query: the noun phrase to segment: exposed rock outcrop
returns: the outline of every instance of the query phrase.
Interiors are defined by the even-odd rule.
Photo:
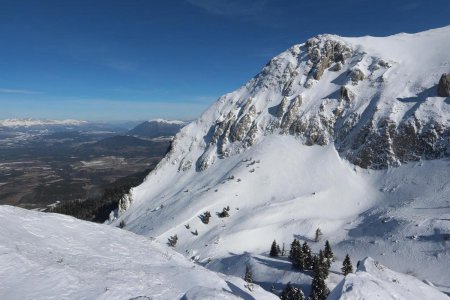
[[[350,74],[350,78],[353,84],[357,84],[360,81],[364,80],[365,76],[363,72],[358,68],[356,68],[352,70]]]
[[[132,193],[127,193],[129,194],[125,194],[119,201],[118,206],[118,211],[119,215],[126,211],[130,206],[133,201],[131,194]]]
[[[322,76],[325,70],[329,68],[332,63],[336,63],[335,68],[339,68],[339,64],[344,63],[347,58],[351,57],[352,51],[348,46],[341,42],[330,39],[324,39],[320,37],[309,39],[306,43],[306,48],[307,46],[310,62],[312,63],[312,67],[310,73],[315,80],[319,80]]]
[[[213,125],[204,130],[205,135],[201,137],[204,142],[201,146],[202,154],[192,159],[179,161],[179,171],[188,170],[191,166],[190,161],[196,161],[196,170],[205,170],[219,158],[239,153],[270,134],[289,134],[298,137],[305,145],[324,145],[333,143],[342,157],[363,168],[381,169],[423,159],[432,159],[450,156],[449,118],[444,116],[450,113],[447,101],[435,100],[421,99],[423,92],[429,89],[428,83],[414,77],[405,78],[397,75],[405,62],[398,63],[392,57],[384,58],[375,53],[370,54],[358,44],[354,48],[341,37],[322,35],[308,40],[305,44],[294,46],[271,60],[261,72],[240,89],[221,98],[216,119],[209,120]],[[448,97],[450,90],[450,74],[443,74],[438,86],[438,92],[441,97]],[[398,83],[417,93],[418,97],[395,98]],[[325,79],[324,74],[329,71]]]

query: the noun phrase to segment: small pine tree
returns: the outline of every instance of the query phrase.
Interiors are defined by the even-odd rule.
[[[291,244],[291,247],[289,253],[289,259],[292,261],[295,255],[295,250],[296,252],[297,246],[298,248],[300,244],[298,240],[296,239],[295,238]]]
[[[283,243],[281,252],[281,256],[284,256],[285,254],[285,245],[283,241]]]
[[[220,219],[221,218],[229,217],[229,212],[228,212],[227,208],[223,208],[223,211],[219,213],[216,213]]]
[[[294,240],[291,245],[290,259],[291,259],[293,267],[302,270],[305,268],[304,255],[302,248],[299,241],[295,239]]]
[[[306,241],[305,241],[302,246],[302,250],[304,257],[304,269],[309,270],[311,270],[313,267],[313,257],[311,252],[311,248],[309,246]]]
[[[191,232],[193,235],[198,236],[198,233],[197,228],[196,230]]]
[[[351,273],[353,273],[353,266],[352,266],[350,258],[348,254],[347,254],[343,262],[343,265],[341,269],[343,273],[345,276]]]
[[[329,269],[326,258],[325,259],[324,252],[321,250],[320,250],[318,255],[313,257],[313,271],[316,273],[321,272],[322,275],[325,280],[328,277],[329,273]]]
[[[289,282],[283,290],[281,296],[280,294],[280,299],[285,300],[304,300],[305,298],[303,291],[301,289],[294,287],[293,287]]]
[[[277,257],[278,255],[278,250],[279,248],[275,240],[274,240],[271,246],[271,247],[269,255],[272,257]]]
[[[317,228],[315,234],[315,242],[319,242],[322,235],[322,233],[320,229],[321,228]]]
[[[168,242],[167,244],[171,247],[175,247],[177,243],[178,239],[177,235],[173,235],[175,236],[172,236],[168,238]]]
[[[118,227],[122,229],[123,228],[126,226],[125,221],[123,220],[121,220]]]
[[[326,259],[328,269],[329,267],[330,269],[331,264],[334,260],[334,253],[333,253],[330,245],[328,240],[326,240],[325,245],[324,251],[324,255]]]
[[[253,289],[253,273],[251,269],[250,265],[247,264],[246,267],[245,273],[243,278],[245,282],[247,282],[246,288],[247,287],[250,291]]]
[[[312,289],[310,298],[316,300],[325,300],[330,292],[326,285],[325,280],[327,276],[328,269],[327,271],[324,260],[323,251],[319,251],[319,256],[314,256],[314,276],[312,282],[311,289]]]
[[[211,215],[209,211],[206,211],[201,215],[200,216],[201,221],[205,224],[208,224],[211,217]]]

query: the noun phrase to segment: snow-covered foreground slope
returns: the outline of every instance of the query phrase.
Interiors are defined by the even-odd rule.
[[[395,299],[422,300],[423,299],[444,300],[449,298],[428,285],[410,276],[402,274],[392,271],[370,258],[366,258],[361,264],[356,273],[348,275],[334,290],[327,299],[330,300],[351,300],[358,299],[373,300],[382,299],[384,300]]]
[[[238,278],[216,274],[190,262],[174,251],[147,238],[119,229],[78,220],[67,216],[40,213],[7,206],[0,206],[0,219],[3,223],[0,227],[0,299],[4,300],[47,299],[239,299],[243,298],[276,299],[272,294],[265,292],[257,286],[251,294],[244,286],[244,281]]]
[[[170,235],[178,234],[177,251],[204,263],[210,268],[229,274],[242,274],[245,258],[254,257],[254,266],[261,269],[261,274],[255,274],[256,281],[269,288],[272,283],[286,283],[296,278],[281,263],[255,259],[266,255],[273,239],[288,246],[294,238],[311,241],[315,230],[320,226],[325,238],[330,240],[340,261],[348,251],[354,261],[369,255],[397,271],[409,273],[431,281],[441,290],[450,292],[449,268],[450,184],[449,140],[450,108],[449,98],[438,91],[450,92],[450,87],[440,84],[450,70],[450,26],[415,34],[401,34],[383,38],[370,37],[346,38],[330,35],[322,35],[292,47],[271,60],[261,72],[241,88],[222,97],[197,120],[187,126],[176,136],[170,153],[149,176],[124,199],[123,207],[130,207],[113,224],[125,221],[127,229],[165,242]],[[340,281],[339,267],[335,266],[336,274],[327,281],[331,287]],[[204,224],[199,217],[207,210],[213,214],[209,224]],[[217,215],[228,205],[230,217],[221,218]],[[322,244],[313,244],[313,251],[318,251]],[[297,278],[304,285],[309,278]]]

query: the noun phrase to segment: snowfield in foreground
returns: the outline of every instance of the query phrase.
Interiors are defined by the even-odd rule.
[[[274,295],[265,291],[255,284],[250,292],[242,279],[213,272],[191,262],[171,249],[147,238],[113,227],[86,222],[62,215],[41,213],[8,206],[0,206],[0,218],[3,222],[0,231],[0,300],[53,299],[175,299],[243,299],[247,300],[264,299],[279,299]],[[348,275],[329,296],[330,300],[371,299],[421,299],[445,300],[449,298],[433,287],[418,280],[414,277],[394,272],[381,265],[370,258],[366,258],[361,264],[356,273]],[[254,272],[264,273],[260,267],[254,266]],[[236,267],[236,263],[230,262],[230,267]],[[241,261],[245,265],[249,260]],[[268,271],[265,275],[271,277]]]
[[[0,206],[0,219],[3,223],[0,227],[0,299],[4,300],[73,299],[219,299],[278,299],[273,295],[256,286],[251,294],[244,286],[245,282],[241,279],[217,274],[187,260],[171,249],[147,238],[113,227],[86,222],[62,215],[41,213],[7,206]]]

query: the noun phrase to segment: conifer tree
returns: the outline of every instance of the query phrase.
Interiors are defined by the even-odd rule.
[[[320,239],[322,235],[322,233],[320,229],[321,228],[317,228],[315,234],[315,242],[319,242]]]
[[[178,239],[177,235],[173,235],[175,236],[172,236],[168,238],[168,242],[167,244],[171,247],[175,247],[177,243]]]
[[[305,298],[303,291],[301,289],[294,287],[293,287],[289,282],[283,290],[281,296],[280,294],[280,299],[285,300],[304,300]]]
[[[248,265],[246,265],[246,269],[244,277],[244,281],[246,281],[248,283],[253,283],[253,274],[250,266]]]
[[[243,278],[245,282],[247,282],[246,288],[247,287],[251,292],[253,289],[253,273],[251,269],[250,265],[247,264],[246,267],[245,273]]]
[[[219,218],[223,218],[231,216],[229,214],[229,209],[228,211],[226,207],[224,207],[222,211],[223,212],[218,212],[216,213]]]
[[[294,253],[292,263],[294,267],[300,270],[304,270],[305,268],[305,259],[304,254],[299,242],[298,243]]]
[[[311,249],[307,243],[306,241],[305,241],[302,246],[302,250],[304,258],[304,269],[309,270],[311,270],[313,266],[313,259],[311,251]]]
[[[208,224],[211,217],[211,213],[208,211],[206,211],[201,215],[200,216],[201,221],[205,224]]]
[[[325,279],[328,277],[329,273],[327,261],[322,250],[321,251],[320,249],[319,254],[320,255],[314,256],[313,263],[313,270],[315,273],[320,272],[324,278]]]
[[[294,240],[291,244],[290,254],[289,255],[289,259],[291,260],[293,267],[302,270],[304,270],[305,266],[304,259],[304,255],[299,241],[295,239]]]
[[[327,267],[329,268],[334,260],[334,255],[332,251],[331,247],[328,240],[326,240],[325,245],[324,251],[324,255],[326,259],[327,263]]]
[[[353,266],[352,266],[350,258],[348,254],[347,254],[343,262],[343,265],[341,269],[343,273],[345,276],[351,273],[353,273]]]
[[[274,240],[271,247],[270,254],[268,254],[272,257],[277,257],[279,252],[279,248],[275,240]]]
[[[294,254],[297,248],[300,248],[300,242],[296,239],[295,238],[291,244],[291,247],[289,253],[289,258],[292,262],[294,255]]]
[[[325,260],[322,250],[319,253],[319,255],[314,257],[314,277],[312,283],[312,287],[311,285],[312,290],[310,298],[316,300],[325,300],[330,292],[326,285],[325,280],[328,275],[328,271]]]
[[[118,227],[122,229],[123,228],[126,226],[125,221],[123,220],[121,220]]]

